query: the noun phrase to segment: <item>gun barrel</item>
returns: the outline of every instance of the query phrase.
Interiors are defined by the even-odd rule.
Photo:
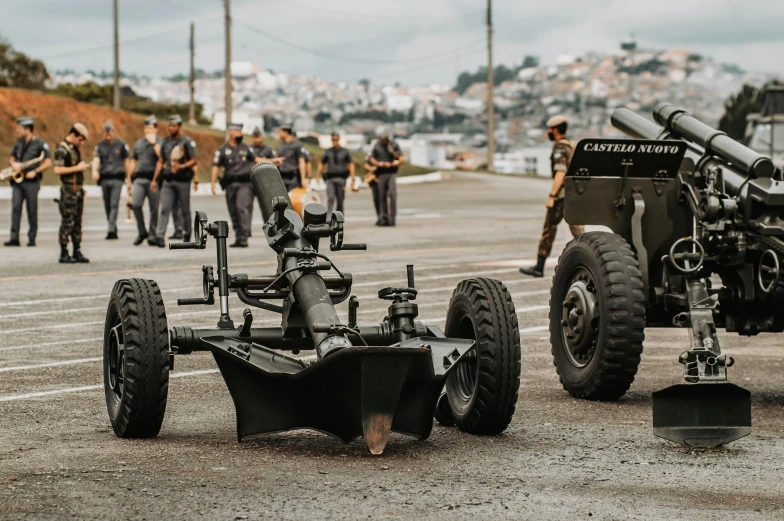
[[[340,320],[334,307],[323,277],[316,273],[302,274],[297,268],[297,256],[281,254],[282,270],[291,270],[286,276],[298,305],[304,316],[319,355],[332,349],[352,345],[347,338],[319,331],[315,326],[324,324],[335,325],[340,324]],[[277,167],[270,162],[262,162],[252,168],[251,181],[265,221],[269,222],[274,212],[272,201],[277,197],[285,198],[291,208],[291,202]],[[291,219],[297,233],[293,234],[293,238],[283,244],[283,248],[313,248],[312,244],[302,232],[304,223],[296,212],[288,211],[287,215]]]
[[[681,111],[677,115],[670,113],[671,104],[660,104],[655,112],[660,113],[659,118],[665,117],[669,122],[669,128],[660,126],[626,108],[617,108],[611,116],[612,125],[633,138],[653,140],[658,139],[684,139],[689,147],[686,156],[702,168],[717,166],[722,168],[724,185],[728,195],[744,198],[747,190],[746,180],[751,176],[765,176],[770,168],[770,177],[773,172],[773,166],[769,159],[754,152],[701,122]],[[716,149],[717,144],[726,144],[724,139],[717,141],[717,136],[722,136],[734,143],[722,148],[722,152],[732,152],[732,154],[719,153]],[[706,143],[712,145],[710,152],[714,157],[703,161]],[[739,155],[746,159],[746,163],[732,162],[728,157]],[[746,152],[739,154],[737,147],[742,148],[754,155],[754,159]],[[680,134],[679,130],[690,130]],[[742,157],[735,157],[738,162]],[[693,139],[697,137],[704,139]]]
[[[696,144],[725,161],[730,163],[751,178],[770,177],[774,174],[775,168],[771,159],[754,151],[731,138],[724,133],[711,127],[691,116],[683,109],[679,109],[668,103],[662,102],[654,110],[654,119],[672,133]]]
[[[283,197],[288,203],[290,208],[292,208],[291,201],[280,174],[277,168],[273,163],[267,162],[262,162],[255,165],[252,170],[251,179],[255,194],[259,202],[264,220],[268,221],[274,211],[272,204],[273,197]]]
[[[633,138],[640,139],[651,140],[662,139],[665,130],[657,124],[646,119],[625,107],[622,107],[615,110],[611,116],[611,124],[616,128]]]

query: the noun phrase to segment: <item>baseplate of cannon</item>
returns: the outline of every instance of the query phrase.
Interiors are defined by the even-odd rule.
[[[215,240],[218,266],[202,266],[203,296],[178,300],[179,305],[215,305],[218,290],[219,318],[215,328],[169,327],[159,284],[147,279],[122,279],[115,284],[107,311],[103,348],[105,393],[109,417],[116,436],[144,439],[159,436],[165,413],[170,373],[177,357],[200,351],[211,351],[235,405],[238,438],[291,430],[307,429],[326,433],[346,443],[362,437],[372,454],[382,454],[393,431],[423,440],[431,435],[434,419],[472,434],[499,434],[507,428],[514,414],[520,382],[520,337],[514,304],[506,287],[500,281],[484,278],[466,279],[457,285],[449,302],[445,328],[418,321],[414,265],[407,265],[404,286],[379,289],[378,297],[389,302],[388,312],[378,324],[357,324],[358,298],[351,295],[352,275],[341,271],[326,254],[319,252],[320,239],[329,240],[329,251],[364,250],[366,245],[344,243],[344,218],[336,211],[328,221],[326,207],[312,202],[299,214],[294,210],[277,169],[271,162],[255,165],[251,178],[265,220],[264,235],[278,258],[278,270],[274,275],[258,276],[230,272],[227,255],[228,224],[224,221],[209,222],[205,212],[195,212],[195,242],[170,244],[171,249],[205,249],[210,236]],[[244,309],[241,323],[235,324],[228,307],[231,293],[252,308],[281,315],[280,327],[254,327],[251,308]],[[347,319],[341,319],[335,306],[347,301]]]

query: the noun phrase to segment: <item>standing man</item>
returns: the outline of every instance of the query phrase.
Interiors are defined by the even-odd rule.
[[[157,134],[158,125],[156,117],[152,115],[144,120],[144,136],[135,143],[126,182],[133,195],[131,205],[137,224],[138,235],[133,244],[138,246],[147,238],[149,245],[153,246],[157,245],[156,233],[158,218],[158,194],[151,191],[151,184],[160,155],[160,149],[163,141]],[[150,218],[149,231],[145,228],[143,206],[145,197],[147,198]]]
[[[375,174],[378,179],[378,184],[380,208],[380,217],[377,226],[395,226],[396,212],[396,177],[399,166],[405,161],[398,143],[391,140],[388,132],[384,131],[373,148],[370,159],[371,163],[377,167]]]
[[[565,191],[563,187],[564,181],[574,150],[574,144],[566,138],[567,122],[563,116],[558,115],[551,118],[547,123],[549,140],[554,142],[553,150],[551,156],[551,168],[553,180],[549,196],[545,204],[547,211],[538,250],[537,264],[532,267],[521,267],[519,272],[534,277],[543,277],[545,262],[551,251],[556,235],[558,224],[562,221],[564,214],[564,203]],[[583,226],[575,225],[569,225],[570,230],[575,237],[584,232]]]
[[[261,158],[262,160],[275,158],[275,153],[272,148],[264,144],[264,137],[260,127],[254,127],[252,134],[252,141],[251,148],[256,158]]]
[[[228,139],[215,153],[211,174],[211,189],[214,196],[216,192],[216,186],[219,169],[223,168],[224,176],[222,182],[235,236],[235,242],[229,247],[248,247],[248,239],[251,223],[252,202],[254,195],[250,177],[251,170],[256,158],[250,146],[242,142],[242,124],[227,123]]]
[[[28,221],[28,241],[27,246],[32,247],[36,245],[37,226],[37,209],[38,195],[42,173],[52,165],[49,145],[41,139],[34,135],[34,117],[18,117],[16,131],[18,138],[12,150],[9,163],[16,172],[22,172],[24,177],[21,183],[11,182],[12,190],[12,214],[10,236],[9,240],[3,244],[7,247],[20,247],[19,235],[22,212],[22,205],[26,202]],[[41,161],[23,168],[21,164],[42,157]]]
[[[129,173],[129,149],[123,140],[115,137],[115,127],[108,119],[103,126],[104,138],[96,144],[92,165],[92,178],[102,187],[104,205],[108,228],[108,232],[105,239],[109,240],[118,239],[117,228],[116,224],[122,188],[125,180]]]
[[[277,153],[277,157],[269,159],[279,168],[286,189],[290,191],[298,187],[307,187],[307,182],[305,178],[306,169],[304,148],[300,142],[293,136],[292,132],[293,126],[289,122],[280,126],[279,131],[280,144]]]
[[[194,141],[181,134],[182,118],[178,115],[169,117],[168,131],[169,135],[161,145],[161,151],[151,185],[151,190],[155,193],[158,189],[159,177],[164,181],[159,198],[160,213],[156,235],[158,247],[165,247],[165,235],[170,215],[176,201],[180,204],[183,220],[184,242],[191,242],[190,197],[191,183],[194,176],[194,167],[197,161]]]
[[[326,150],[318,166],[317,179],[321,179],[326,164],[326,172],[324,176],[327,187],[327,219],[329,220],[333,211],[344,212],[344,202],[347,179],[350,179],[350,187],[355,187],[355,167],[350,153],[347,149],[340,146],[340,136],[336,131],[331,134],[332,147]]]
[[[59,232],[59,239],[61,247],[59,263],[88,263],[89,259],[83,256],[80,250],[80,245],[82,238],[82,218],[84,206],[84,197],[85,191],[83,190],[84,172],[90,168],[90,164],[82,161],[79,147],[87,140],[89,135],[85,126],[80,123],[74,123],[64,141],[57,145],[54,155],[54,174],[60,177],[61,185],[61,192],[59,202],[59,207],[61,215],[61,224]],[[69,256],[67,248],[69,237],[73,245],[73,254]]]

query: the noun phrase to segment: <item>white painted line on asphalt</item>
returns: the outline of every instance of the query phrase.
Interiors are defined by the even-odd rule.
[[[74,365],[99,361],[103,359],[100,357],[92,357],[94,358],[89,358],[70,360],[30,365],[6,367],[0,367],[0,373],[6,372],[53,367],[61,366]]]
[[[103,337],[93,337],[89,338],[70,340],[72,339],[53,342],[40,343],[6,347],[0,348],[0,352],[4,351],[19,350],[25,349],[55,346],[59,346],[61,347],[69,344],[84,343],[103,340]]]
[[[523,334],[538,332],[545,331],[549,330],[549,325],[544,325],[540,326],[537,326],[525,328],[520,329],[520,333]]]
[[[69,297],[25,300],[26,301],[0,302],[0,308],[4,307],[29,306],[37,304],[67,302],[71,302],[104,298],[108,299],[108,293]],[[454,274],[444,274],[433,276],[417,277],[416,280],[436,280],[440,278],[444,278],[466,276],[479,276],[513,270],[508,269],[506,270],[494,270],[478,273],[476,271]],[[365,275],[376,275],[382,273],[388,273],[399,272],[401,275],[401,280],[405,280],[405,270],[401,268],[391,268],[380,270],[369,270],[351,273],[355,277]],[[461,266],[465,266],[465,263],[441,264],[425,266],[417,266],[417,269],[425,270],[446,269]],[[179,292],[203,289],[201,285],[168,289],[170,288],[160,288],[165,292]],[[354,284],[353,287],[360,287],[381,284],[385,282],[374,282]]]
[[[66,328],[90,326],[104,323],[102,321],[91,321],[87,322],[51,324],[26,328],[7,330],[0,330],[0,335],[21,333],[61,328]],[[436,280],[448,278],[474,275],[479,276],[500,272],[515,271],[507,269],[501,270],[492,270],[488,272],[480,273],[443,274],[430,277],[423,277],[418,280]],[[176,318],[188,316],[208,315],[216,311],[212,309],[207,311],[177,313],[169,315],[168,318]],[[543,279],[529,278],[531,279],[520,279],[512,281],[508,284],[519,283],[528,283],[540,281]],[[374,285],[379,285],[383,286],[384,282],[377,282],[362,284],[356,284],[352,287]],[[422,292],[435,291],[434,287]],[[446,287],[442,290],[446,291],[454,288],[450,287]],[[372,298],[374,295],[368,295],[363,298]],[[420,307],[432,304],[420,304]],[[382,308],[375,311],[382,311],[387,308]],[[365,314],[372,310],[364,310]],[[18,318],[25,315],[17,314]],[[550,291],[541,290],[546,293]],[[93,308],[96,310],[104,308]],[[520,296],[528,296],[524,294]]]
[[[0,402],[4,402],[22,400],[53,395],[74,393],[79,392],[102,389],[104,384],[92,385],[77,387],[44,391],[16,395],[0,396]],[[170,379],[218,373],[218,369],[211,369],[207,370],[201,370],[170,374]]]
[[[73,313],[105,310],[107,306],[99,306],[97,307],[75,308],[70,308],[55,310],[40,311],[0,315],[1,320],[9,319],[29,317],[49,315],[61,313]]]

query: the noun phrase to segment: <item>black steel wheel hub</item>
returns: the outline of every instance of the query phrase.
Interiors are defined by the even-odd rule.
[[[585,367],[591,360],[597,346],[599,318],[598,299],[596,293],[596,285],[589,271],[581,266],[570,277],[569,286],[562,305],[562,331],[563,343],[570,361],[577,367]]]
[[[117,324],[110,330],[107,349],[109,358],[108,369],[109,385],[116,402],[120,403],[123,395],[125,379],[124,346],[124,339],[122,329],[122,325],[119,321],[119,317],[117,317]]]

